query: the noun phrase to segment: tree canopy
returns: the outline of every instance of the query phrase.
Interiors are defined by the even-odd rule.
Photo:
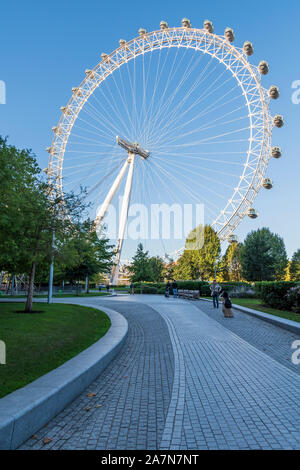
[[[289,272],[291,281],[300,281],[300,249],[298,249],[293,255],[291,261],[289,269]]]
[[[130,278],[132,282],[159,282],[163,280],[164,276],[164,265],[163,260],[159,257],[149,257],[149,252],[144,250],[142,243],[138,244],[136,253],[133,258],[132,263],[127,268],[130,274]]]
[[[231,281],[242,281],[241,268],[241,264],[240,255],[242,244],[235,242],[229,245],[222,259],[223,263],[223,276],[224,280]]]
[[[6,139],[0,138],[0,241],[1,245],[0,258],[0,271],[7,271],[12,274],[27,274],[29,279],[28,284],[28,293],[25,311],[32,311],[32,302],[35,274],[37,269],[41,277],[49,266],[53,250],[61,264],[58,268],[65,272],[77,269],[76,276],[93,273],[98,269],[107,270],[112,254],[107,240],[98,238],[91,221],[81,222],[87,207],[84,201],[85,191],[77,195],[73,193],[58,194],[47,180],[37,164],[35,157],[30,150],[19,150],[13,146],[8,146]],[[52,241],[55,232],[55,243],[52,247]]]
[[[248,234],[241,248],[240,256],[243,278],[249,281],[270,281],[280,279],[284,276],[287,263],[287,256],[284,241],[279,235],[273,233],[267,228],[261,228]]]
[[[216,263],[218,263],[221,251],[220,241],[216,233],[212,227],[205,224],[204,229],[200,226],[193,230],[188,236],[185,249],[182,255],[179,259],[174,268],[174,274],[177,279],[187,280],[195,280],[197,279],[206,280],[214,277],[215,267]],[[199,244],[200,237],[198,233],[203,232],[203,245]]]

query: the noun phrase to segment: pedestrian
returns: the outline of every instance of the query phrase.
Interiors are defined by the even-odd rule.
[[[213,304],[214,308],[219,308],[219,295],[221,290],[221,286],[216,282],[216,279],[214,279],[210,287],[211,293],[213,300]]]
[[[167,297],[168,299],[170,292],[170,288],[171,286],[169,281],[167,281],[165,288],[165,297]]]
[[[172,287],[173,292],[173,296],[174,298],[178,297],[178,288],[177,284],[175,280],[173,280]]]
[[[130,295],[134,295],[134,286],[133,282],[131,282],[130,287]]]
[[[110,288],[109,282],[106,286],[106,289],[108,293]]]
[[[232,304],[229,295],[227,291],[222,291],[222,310],[225,318],[234,318],[234,316],[232,310]]]

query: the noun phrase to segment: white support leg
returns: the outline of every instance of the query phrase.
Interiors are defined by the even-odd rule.
[[[127,177],[125,189],[123,198],[121,215],[119,224],[119,228],[118,239],[116,247],[116,254],[115,263],[112,269],[111,280],[112,284],[116,283],[118,275],[119,264],[123,242],[126,225],[127,221],[128,211],[130,201],[132,184],[134,166],[134,162],[135,154],[128,153],[129,157],[128,160],[130,164],[129,171]]]
[[[107,209],[120,185],[126,171],[129,163],[129,159],[126,159],[126,161],[120,171],[109,191],[105,199],[95,220],[95,224],[97,228],[98,227],[106,213]]]

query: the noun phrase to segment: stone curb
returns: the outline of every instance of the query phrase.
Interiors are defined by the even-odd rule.
[[[96,308],[105,312],[111,320],[111,325],[107,333],[102,338],[82,352],[62,365],[22,388],[0,399],[0,450],[15,449],[47,423],[60,412],[82,392],[90,383],[94,381],[119,352],[128,333],[128,322],[120,313],[105,307],[96,307],[89,304],[79,304],[84,306]]]
[[[262,320],[280,327],[296,334],[300,336],[300,323],[290,320],[279,317],[263,312],[252,309],[235,304],[232,304],[232,308],[258,318]],[[201,298],[200,300],[211,302],[213,301],[210,299],[205,299]]]

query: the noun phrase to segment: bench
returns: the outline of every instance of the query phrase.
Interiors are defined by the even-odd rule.
[[[179,297],[188,298],[186,299],[191,299],[195,300],[200,298],[200,294],[198,290],[197,290],[179,289],[178,292]]]

